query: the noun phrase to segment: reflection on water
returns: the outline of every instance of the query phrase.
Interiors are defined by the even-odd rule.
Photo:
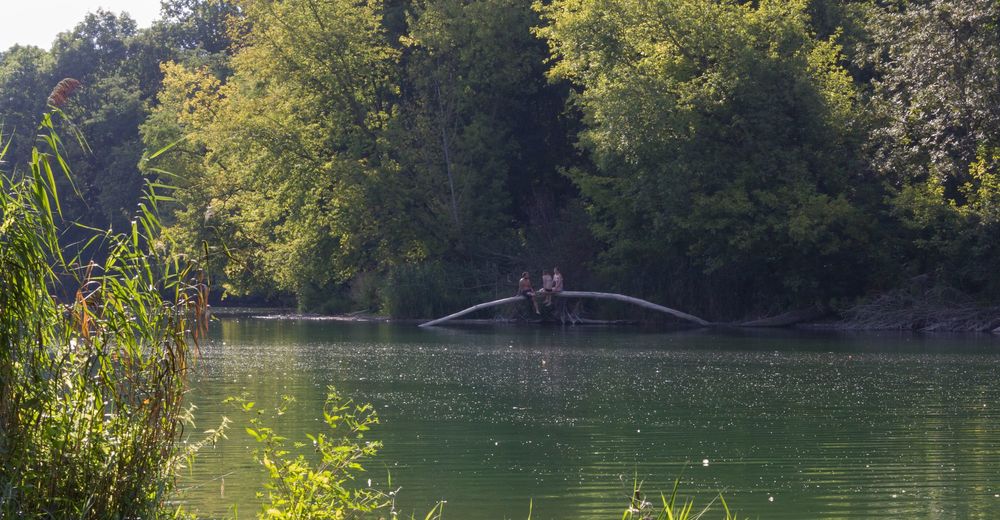
[[[1000,512],[1000,386],[997,382],[1000,340],[985,336],[846,335],[732,331],[655,332],[626,329],[499,327],[418,329],[414,326],[278,320],[226,319],[213,325],[213,340],[205,346],[191,393],[201,428],[213,428],[224,414],[241,421],[238,413],[220,404],[224,397],[247,391],[260,406],[274,405],[282,393],[297,397],[298,403],[276,427],[294,441],[323,428],[320,412],[327,385],[333,384],[345,395],[375,404],[382,420],[371,435],[386,444],[379,457],[366,465],[374,484],[401,486],[398,506],[421,519],[437,500],[447,500],[446,517],[468,519],[525,518],[533,500],[533,518],[619,518],[636,476],[648,492],[669,491],[675,477],[682,474],[682,491],[704,505],[721,490],[742,515],[771,519],[914,518],[996,518]],[[236,503],[241,518],[253,518],[261,476],[249,457],[250,441],[238,421],[222,443],[201,453],[190,475],[183,479],[189,506],[209,516],[224,517]]]

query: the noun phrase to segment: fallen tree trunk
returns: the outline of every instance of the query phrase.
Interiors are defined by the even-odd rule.
[[[564,298],[581,298],[604,299],[619,301],[639,306],[645,308],[671,315],[677,318],[704,326],[712,325],[711,323],[698,317],[686,313],[637,298],[615,293],[609,293],[585,291],[564,291],[560,293],[552,293]]]
[[[524,300],[524,297],[520,296],[514,296],[493,301],[481,303],[444,317],[420,324],[419,327],[429,327],[479,310]]]
[[[734,325],[739,327],[756,328],[769,328],[786,327],[806,322],[812,322],[821,319],[830,315],[830,311],[825,310],[818,307],[806,308],[787,312],[774,316],[749,321],[745,321]]]
[[[584,298],[613,300],[628,303],[652,310],[668,314],[677,318],[704,326],[712,325],[708,322],[700,318],[686,313],[637,298],[615,293],[609,293],[585,291],[564,291],[556,293],[547,293],[535,292],[535,298],[550,295],[557,298]],[[489,302],[484,302],[450,315],[421,324],[420,327],[429,327],[480,310],[523,300],[524,296],[514,296]]]

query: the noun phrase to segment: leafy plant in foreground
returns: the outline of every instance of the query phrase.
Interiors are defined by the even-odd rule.
[[[56,190],[56,177],[70,173],[62,154],[63,147],[52,118],[58,111],[44,115],[38,144],[32,151],[28,172],[18,178],[14,171],[0,175],[0,402],[0,518],[58,518],[95,519],[156,518],[165,514],[164,501],[173,488],[173,475],[186,453],[175,445],[187,415],[181,406],[190,356],[207,324],[205,311],[206,283],[178,259],[166,256],[166,247],[154,251],[159,231],[155,194],[147,197],[127,234],[97,233],[80,251],[100,241],[105,257],[99,262],[65,257],[59,238],[61,211]],[[7,150],[0,145],[0,160]]]
[[[260,444],[254,451],[254,459],[267,470],[266,496],[259,492],[259,497],[264,499],[258,518],[269,520],[300,519],[315,520],[353,518],[389,505],[386,495],[369,487],[352,489],[351,484],[363,469],[361,461],[376,454],[381,445],[379,441],[364,441],[364,432],[379,421],[371,404],[358,405],[341,397],[333,387],[329,387],[323,413],[325,422],[331,430],[330,434],[307,435],[312,447],[319,455],[319,462],[315,465],[300,451],[309,444],[294,441],[291,448],[300,452],[293,455],[286,438],[281,436],[264,421],[264,411],[254,409],[255,403],[244,398],[229,399],[252,415],[247,432]],[[274,415],[282,416],[295,398],[286,396]]]

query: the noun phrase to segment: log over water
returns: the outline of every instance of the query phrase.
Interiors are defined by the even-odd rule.
[[[557,293],[546,293],[536,292],[536,297],[550,294],[554,297],[563,298],[579,298],[606,299],[630,303],[645,308],[668,314],[680,319],[685,320],[703,326],[710,326],[709,322],[698,317],[673,309],[640,299],[620,294],[586,291],[564,291]],[[513,296],[507,298],[481,303],[450,315],[420,324],[419,327],[429,327],[483,309],[516,302],[524,300],[524,296]]]

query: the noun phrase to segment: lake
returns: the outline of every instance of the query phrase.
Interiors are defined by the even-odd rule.
[[[996,518],[1000,513],[1000,341],[991,336],[826,333],[521,326],[440,327],[424,330],[412,325],[278,319],[224,318],[214,323],[193,377],[190,401],[197,405],[198,429],[187,428],[193,442],[199,430],[215,427],[224,414],[235,420],[226,440],[201,452],[191,472],[181,480],[187,507],[207,516],[253,518],[263,474],[251,459],[243,414],[220,401],[246,392],[260,409],[275,406],[283,394],[298,400],[274,427],[293,441],[324,429],[320,413],[328,384],[359,402],[372,402],[382,419],[368,437],[383,441],[384,449],[365,465],[374,486],[399,488],[397,510],[422,519],[438,500],[446,500],[446,519],[527,519],[530,502],[533,519],[620,519],[636,477],[649,498],[668,492],[679,475],[682,493],[704,506],[721,492],[740,516],[765,519],[918,518]]]

